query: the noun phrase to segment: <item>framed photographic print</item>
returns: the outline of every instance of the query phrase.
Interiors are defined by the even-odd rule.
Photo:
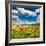
[[[41,2],[28,2],[24,1],[26,2],[22,1],[24,2],[20,1],[8,1],[4,2],[6,3],[6,40],[5,44],[10,45],[15,45],[28,44],[39,44],[37,43],[41,44],[39,43],[45,43],[45,3]]]

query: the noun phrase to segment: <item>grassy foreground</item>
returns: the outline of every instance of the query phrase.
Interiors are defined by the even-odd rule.
[[[24,24],[22,25],[12,25],[11,34],[11,38],[14,39],[27,38],[39,38],[40,36],[40,24]]]

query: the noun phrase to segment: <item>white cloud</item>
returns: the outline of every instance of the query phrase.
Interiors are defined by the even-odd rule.
[[[13,20],[14,19],[19,17],[15,15],[12,15]]]
[[[18,10],[12,10],[12,13],[14,13],[18,14]]]
[[[26,12],[27,11],[23,8],[17,8],[18,12],[22,14],[25,14]]]
[[[32,17],[37,16],[36,14],[41,11],[39,10],[41,9],[36,9],[35,12],[30,10],[27,10],[23,8],[20,8],[16,7],[17,10],[12,10],[12,13],[21,14],[26,15],[26,14],[30,16],[34,16]]]
[[[36,20],[37,21],[29,21],[31,22],[27,21],[24,23],[28,24],[35,24],[40,23],[40,16],[39,14]]]
[[[20,20],[19,17],[20,16],[12,15],[12,19],[16,19],[16,21],[11,22],[14,24],[24,24],[24,21]]]
[[[25,8],[17,8],[17,10],[12,10],[13,13],[20,14],[18,13],[24,14],[28,14],[29,16],[33,16],[33,17],[37,15],[35,14],[39,12],[39,8],[38,10],[37,8],[35,12],[28,10],[23,9]],[[33,24],[41,22],[40,21],[40,15],[38,15],[36,22],[34,21],[28,22],[30,21],[24,21],[20,20],[18,16],[14,15],[12,15],[12,18],[16,18],[17,22],[16,24]]]
[[[16,19],[16,22],[20,23],[24,22],[20,20],[19,17],[20,16],[12,15],[12,19]]]
[[[12,19],[16,19],[16,21],[13,21],[12,24],[34,24],[36,22],[34,21],[29,21],[31,22],[27,21],[29,20],[25,21],[20,20],[18,16],[12,15]]]
[[[27,10],[23,8],[17,8],[18,12],[22,14],[28,14],[29,16],[33,15],[31,16],[36,16],[36,13],[33,11]]]
[[[40,15],[38,15],[36,22],[39,23],[40,23]],[[35,11],[36,15],[39,11],[40,13],[40,8],[38,9],[36,9]]]
[[[24,8],[20,8],[16,7],[16,9],[20,10],[24,10]]]
[[[39,23],[40,23],[40,14],[37,18],[36,22]]]
[[[35,24],[35,21],[30,21],[32,22],[27,21],[24,23],[29,24]]]
[[[36,9],[35,12],[36,13],[40,12],[40,9]]]
[[[12,15],[12,18],[16,18],[16,20],[15,24],[35,24],[40,23],[40,15],[38,16],[36,21],[29,21],[31,22],[27,21],[29,20],[25,21],[20,20],[18,16]],[[13,21],[13,23],[14,23],[14,22]]]

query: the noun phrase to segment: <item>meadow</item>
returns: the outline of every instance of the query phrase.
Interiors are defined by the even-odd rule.
[[[12,25],[11,32],[10,34],[12,39],[17,39],[30,38],[39,38],[40,36],[40,24],[23,24],[19,25]]]

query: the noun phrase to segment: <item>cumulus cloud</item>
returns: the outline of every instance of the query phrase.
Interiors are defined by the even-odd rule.
[[[40,23],[40,14],[37,18],[36,22],[39,23]]]
[[[18,16],[13,15],[12,18],[16,18],[16,19],[15,23],[18,24],[35,24],[40,23],[40,15],[38,16],[36,21],[27,21],[29,20],[23,21],[21,19],[20,20]],[[13,21],[13,23],[14,23],[14,22]]]
[[[26,14],[30,15],[28,16],[33,16],[33,17],[37,15],[35,14],[41,11],[38,9],[35,10],[35,12],[30,10],[27,10],[23,8],[17,8],[17,10],[12,10],[12,13],[21,14],[25,15]],[[26,21],[24,21],[20,20],[19,16],[13,15],[12,14],[12,18],[16,18],[18,24],[31,24],[40,23],[40,16],[39,14],[36,21],[34,21],[29,22],[28,20]]]
[[[16,21],[13,21],[12,24],[34,24],[35,22],[34,21],[30,22],[32,21],[29,22],[28,20],[24,21],[20,20],[18,16],[12,15],[12,19],[16,19]]]
[[[14,13],[18,14],[18,10],[12,10],[12,13]]]
[[[16,7],[16,9],[20,10],[24,10],[24,8],[22,8]]]
[[[36,13],[34,11],[23,9],[25,8],[17,8],[18,12],[19,13],[24,14],[28,14],[30,16],[36,16]]]
[[[21,21],[19,17],[19,16],[12,15],[12,19],[15,19],[17,23],[23,23],[22,19]]]
[[[40,23],[40,16],[39,14],[36,20],[37,21],[31,21],[29,22],[30,21],[25,21],[26,24],[35,24]]]
[[[35,24],[35,21],[30,21],[32,22],[26,21],[25,24]]]
[[[40,9],[36,9],[35,12],[30,10],[27,10],[23,8],[16,7],[17,10],[12,10],[12,13],[19,14],[27,15],[35,17],[33,16],[37,16],[37,13],[40,12]]]
[[[25,9],[23,8],[17,8],[18,12],[18,13],[23,14],[25,14]]]
[[[15,19],[17,23],[24,23],[24,21],[20,20],[19,16],[13,15],[12,14],[12,19]]]
[[[18,18],[18,16],[14,15],[12,15],[13,20],[14,19]]]
[[[36,9],[35,12],[36,13],[40,12],[40,9]]]

